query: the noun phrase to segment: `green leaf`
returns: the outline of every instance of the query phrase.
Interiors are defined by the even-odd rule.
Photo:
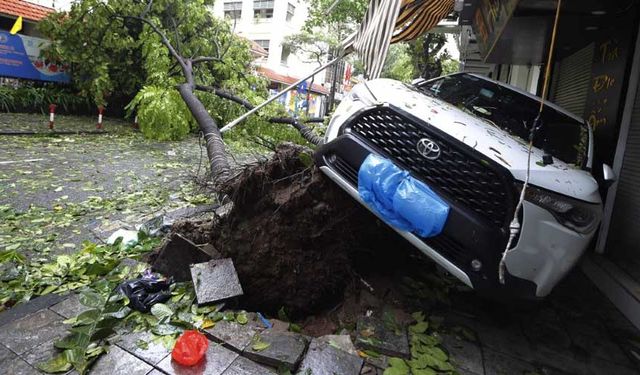
[[[161,324],[154,327],[152,329],[152,333],[153,333],[159,336],[164,336],[173,335],[181,332],[179,328],[169,324]]]
[[[248,319],[247,314],[243,312],[236,315],[236,322],[242,325],[244,325],[248,323]]]
[[[47,373],[54,373],[67,372],[72,368],[72,364],[68,361],[65,355],[61,353],[47,361],[37,364],[37,368]]]
[[[270,343],[263,341],[259,335],[256,335],[253,340],[252,349],[252,350],[257,351],[262,351],[270,347]]]
[[[429,327],[429,323],[425,321],[421,322],[419,322],[416,324],[409,327],[409,331],[412,333],[421,333],[419,334],[426,332],[426,331]]]
[[[156,317],[161,321],[165,320],[169,318],[174,314],[173,310],[166,305],[161,303],[156,303],[156,304],[152,306],[150,311],[152,315]]]
[[[279,320],[286,322],[288,322],[290,321],[286,313],[284,306],[282,306],[278,311],[277,315]]]
[[[105,302],[104,298],[99,294],[93,291],[87,291],[80,294],[79,300],[82,305],[92,308],[100,308],[104,306]]]
[[[411,315],[416,322],[423,322],[425,319],[425,315],[423,312],[419,311],[420,312],[415,312],[411,314]]]
[[[383,375],[410,375],[410,369],[406,362],[399,358],[389,358],[389,367],[384,371]]]
[[[85,325],[95,323],[100,317],[100,310],[95,309],[91,309],[83,312],[78,315],[75,319],[74,325]]]

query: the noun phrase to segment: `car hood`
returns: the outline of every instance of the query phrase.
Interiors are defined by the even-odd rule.
[[[463,111],[446,102],[423,94],[398,81],[386,79],[378,79],[367,82],[367,88],[362,83],[354,88],[354,92],[369,96],[373,95],[378,103],[386,103],[400,108],[417,117],[422,119],[508,169],[518,181],[525,181],[528,161],[528,143],[509,134],[478,117]],[[540,163],[543,155],[542,150],[534,148],[531,156],[530,169],[530,184],[585,201],[596,203],[601,202],[597,183],[590,173],[567,164],[555,158],[553,164],[544,166]]]

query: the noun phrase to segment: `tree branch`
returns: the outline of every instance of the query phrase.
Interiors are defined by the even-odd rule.
[[[234,102],[241,105],[245,108],[249,110],[253,109],[255,107],[247,100],[239,97],[227,91],[210,86],[202,85],[197,85],[194,87],[198,90],[203,91],[210,92],[220,97]]]
[[[192,59],[191,60],[192,64],[194,65],[205,62],[214,62],[212,61],[218,62],[222,62],[222,60],[216,57],[199,56]]]

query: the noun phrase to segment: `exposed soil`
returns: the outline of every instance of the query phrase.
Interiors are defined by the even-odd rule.
[[[294,317],[311,314],[337,305],[343,298],[346,287],[360,282],[356,267],[372,262],[374,253],[395,254],[410,254],[404,248],[410,247],[314,167],[305,165],[304,161],[309,160],[310,151],[295,145],[281,145],[270,160],[247,167],[223,189],[234,203],[234,208],[225,218],[215,222],[185,222],[173,228],[197,243],[212,243],[224,256],[233,258],[245,295],[241,303],[246,309],[272,313],[283,307]]]

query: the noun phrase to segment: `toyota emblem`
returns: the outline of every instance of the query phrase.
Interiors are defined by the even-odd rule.
[[[439,158],[441,154],[441,149],[439,145],[430,139],[426,138],[423,138],[418,141],[416,146],[417,150],[421,155],[427,159],[431,160],[435,160]]]

